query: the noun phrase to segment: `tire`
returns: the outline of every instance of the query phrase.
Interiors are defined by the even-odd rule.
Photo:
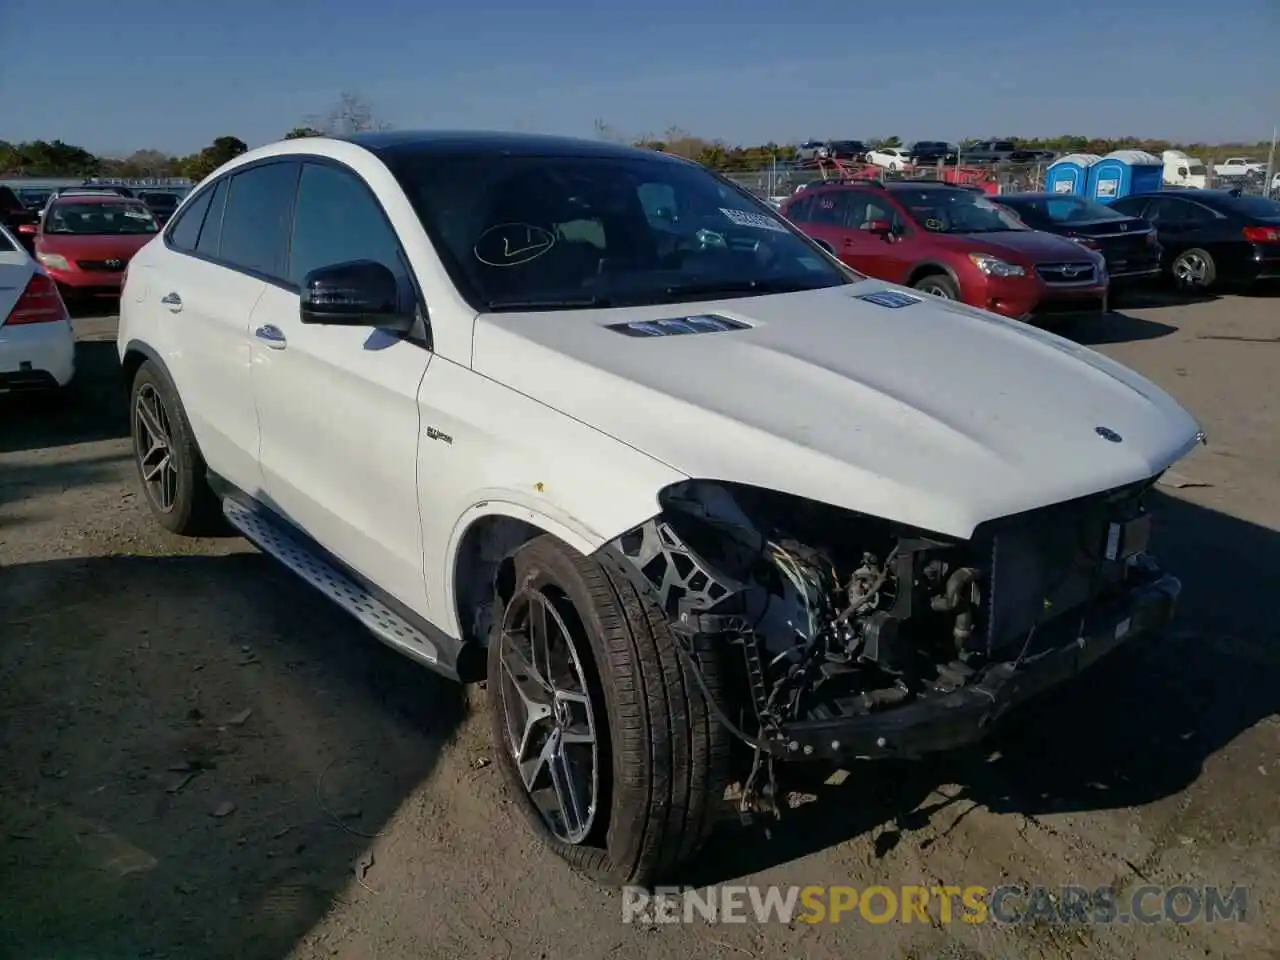
[[[624,574],[594,558],[582,556],[549,535],[526,543],[514,556],[514,595],[498,606],[505,612],[489,644],[487,675],[495,756],[517,805],[541,840],[578,872],[600,885],[651,884],[671,875],[697,852],[716,823],[729,777],[730,735],[713,715],[691,671],[677,651],[677,641],[661,611]],[[523,723],[517,718],[509,724],[508,704],[520,703],[506,659],[527,640],[520,628],[521,611],[531,609],[530,597],[545,597],[570,631],[596,733],[594,821],[579,817],[577,837],[568,837],[567,816],[554,828],[522,778],[514,746]],[[719,660],[710,650],[698,650],[696,656],[708,691],[718,700],[723,683]]]
[[[939,273],[927,275],[917,280],[913,285],[914,289],[945,299],[960,301],[961,297],[959,287],[953,279],[946,274]]]
[[[1186,291],[1201,291],[1209,289],[1216,281],[1216,265],[1211,254],[1200,248],[1192,248],[1181,252],[1173,259],[1170,269],[1175,285],[1180,289]]]
[[[185,536],[211,535],[225,531],[220,502],[207,483],[207,469],[174,386],[160,367],[147,360],[136,372],[130,392],[130,430],[139,482],[152,513],[161,525],[171,532]],[[140,404],[146,405],[147,415],[140,414]],[[155,431],[166,436],[156,438]]]

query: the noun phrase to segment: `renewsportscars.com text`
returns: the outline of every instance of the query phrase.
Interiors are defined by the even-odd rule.
[[[858,922],[873,924],[917,923],[1018,924],[1036,922],[1095,924],[1136,924],[1246,921],[1249,894],[1245,887],[1143,885],[1123,894],[1109,887],[1058,886],[905,885],[896,887],[723,885],[703,888],[622,888],[622,918],[624,923],[825,923]]]

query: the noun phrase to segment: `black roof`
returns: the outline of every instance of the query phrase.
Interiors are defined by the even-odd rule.
[[[651,150],[590,139],[506,132],[462,131],[397,131],[353,134],[334,138],[359,145],[378,155],[432,155],[436,156],[490,154],[508,156],[648,159],[682,163],[682,159]]]

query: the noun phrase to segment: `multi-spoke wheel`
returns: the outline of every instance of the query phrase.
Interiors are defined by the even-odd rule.
[[[913,287],[921,292],[944,299],[955,300],[960,300],[960,291],[955,281],[945,274],[932,274],[919,279]]]
[[[178,483],[177,465],[171,449],[171,429],[168,416],[155,384],[143,383],[136,393],[133,412],[134,422],[133,426],[139,470],[148,497],[156,511],[170,513],[176,504]]]
[[[220,505],[206,483],[206,466],[196,444],[176,392],[165,373],[151,362],[144,362],[135,373],[131,394],[131,431],[138,474],[149,506],[160,523],[172,532],[188,536],[222,531]]]
[[[541,839],[576,869],[602,884],[649,883],[672,874],[697,851],[715,822],[729,774],[729,735],[715,719],[689,664],[695,661],[708,691],[721,700],[722,680],[718,651],[697,647],[685,661],[663,613],[611,560],[582,555],[551,536],[542,536],[522,546],[499,581],[498,601],[502,610],[489,642],[487,673],[491,719],[497,761],[520,809]]]
[[[599,772],[599,748],[593,709],[577,647],[584,640],[577,625],[578,638],[547,592],[523,589],[509,605],[499,640],[502,677],[499,689],[506,723],[507,743],[527,791],[553,836],[567,843],[578,844],[588,837],[597,812]]]

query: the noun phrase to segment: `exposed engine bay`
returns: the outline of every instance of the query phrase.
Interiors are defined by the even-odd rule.
[[[1084,630],[1083,618],[1098,602],[1120,594],[1145,565],[1149,520],[1140,497],[1153,480],[984,524],[966,541],[949,540],[888,521],[762,489],[708,481],[687,481],[664,492],[663,513],[617,540],[616,545],[653,591],[677,633],[710,635],[732,654],[738,700],[718,705],[724,719],[755,752],[752,780],[765,768],[772,785],[772,759],[805,759],[814,749],[788,735],[788,728],[877,714],[966,687],[990,664],[1020,660],[1034,651],[1038,635]]]

